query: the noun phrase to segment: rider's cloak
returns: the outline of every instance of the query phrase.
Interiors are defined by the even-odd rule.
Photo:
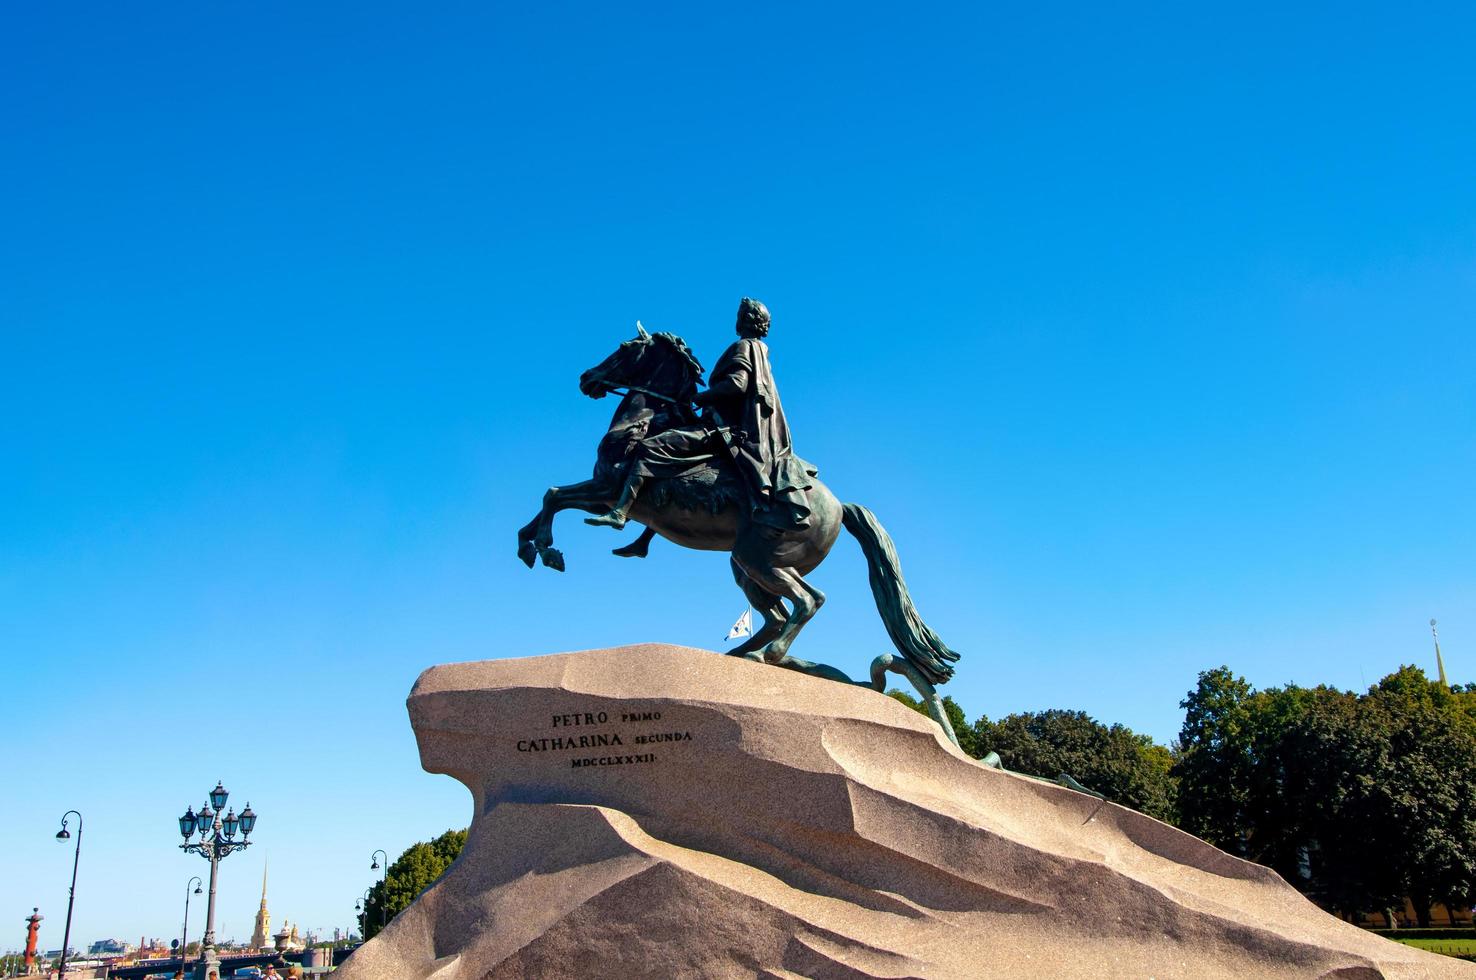
[[[792,438],[773,377],[766,344],[758,338],[741,338],[726,350],[710,373],[709,384],[714,409],[733,437],[729,448],[751,491],[756,491],[755,520],[784,529],[806,527],[810,511],[804,494],[813,484],[814,469],[793,454]]]

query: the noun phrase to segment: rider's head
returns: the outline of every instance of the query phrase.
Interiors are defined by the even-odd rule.
[[[763,303],[745,296],[741,301],[738,311],[736,329],[739,336],[746,338],[763,338],[768,334],[770,327],[770,315]]]

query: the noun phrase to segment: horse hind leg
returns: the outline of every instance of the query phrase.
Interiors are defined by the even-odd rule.
[[[856,682],[842,671],[829,665],[801,660],[787,654],[787,645],[779,646],[779,639],[789,630],[788,641],[792,642],[803,622],[797,623],[786,609],[780,596],[749,576],[735,558],[733,564],[736,578],[753,605],[766,612],[764,626],[745,643],[730,653],[809,675],[850,685],[869,686],[869,682]],[[824,602],[824,594],[809,584],[797,573],[790,571],[787,575],[775,573],[776,589],[782,579],[798,611],[807,611],[807,618],[812,617]]]
[[[759,660],[758,650],[776,637],[788,618],[788,612],[779,596],[765,590],[750,578],[736,560],[730,560],[735,580],[745,594],[751,606],[759,611],[762,619],[762,626],[742,643],[724,653],[734,656],[742,656],[748,659]]]
[[[819,610],[825,601],[824,593],[807,582],[794,569],[742,565],[743,570],[761,589],[789,600],[794,610],[780,628],[778,634],[761,648],[762,659],[771,664],[778,664],[784,660],[790,647],[800,631]]]

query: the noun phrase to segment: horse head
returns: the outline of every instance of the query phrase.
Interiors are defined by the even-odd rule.
[[[652,393],[683,405],[689,404],[698,384],[702,382],[703,368],[682,339],[671,333],[650,334],[638,322],[636,338],[621,343],[618,348],[598,364],[582,373],[579,382],[580,392],[592,398],[600,398],[610,391],[621,388]]]

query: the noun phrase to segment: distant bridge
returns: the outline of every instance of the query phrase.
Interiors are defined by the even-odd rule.
[[[307,951],[285,953],[256,953],[222,956],[220,960],[220,980],[228,980],[235,970],[253,966],[264,968],[271,963],[281,970],[289,963],[299,963]],[[181,958],[171,958],[146,960],[134,965],[113,967],[107,971],[108,978],[125,978],[136,980],[151,976],[162,975],[171,977],[181,966]],[[331,952],[333,966],[339,966],[359,946],[336,947]],[[199,961],[198,957],[188,961],[187,976],[191,976],[193,970]]]

